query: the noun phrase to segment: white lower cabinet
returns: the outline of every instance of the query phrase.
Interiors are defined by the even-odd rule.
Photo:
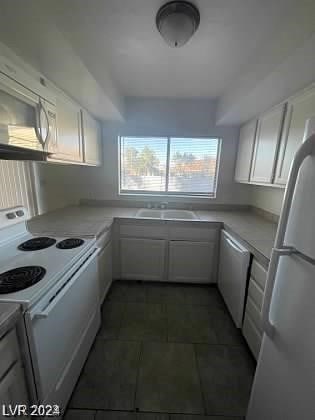
[[[243,334],[255,358],[257,359],[259,354],[263,332],[262,331],[262,314],[261,314],[264,295],[264,292],[267,274],[267,270],[263,267],[254,259],[252,263],[251,272],[249,283],[247,300],[246,304],[245,313],[242,329]]]
[[[247,313],[245,313],[245,314],[242,331],[245,338],[252,353],[256,360],[258,359],[261,344],[262,336],[262,335],[257,328],[255,324]]]
[[[162,281],[164,278],[166,240],[152,239],[130,238],[120,238],[120,249],[121,279],[140,280]]]
[[[0,339],[0,404],[4,404],[7,408],[10,403],[13,406],[19,404],[27,404],[28,400],[25,376],[21,360],[21,356],[19,350],[19,345],[15,328]],[[0,414],[0,418],[4,418]]]
[[[112,242],[110,241],[101,251],[98,257],[98,274],[99,278],[100,298],[100,304],[102,304],[112,282]]]
[[[119,270],[118,279],[179,282],[208,283],[216,281],[216,274],[218,251],[219,225],[215,223],[211,226],[187,222],[153,221],[155,222],[144,221],[133,223],[129,221],[124,221],[119,224],[118,231],[119,239],[115,246],[115,254],[118,261]]]
[[[175,282],[185,282],[208,283],[212,281],[212,275],[214,271],[214,261],[215,243],[211,242],[200,242],[178,241],[169,241],[169,265],[168,280]]]
[[[6,413],[8,413],[9,405],[14,409],[14,406],[22,404],[27,405],[28,401],[26,386],[25,382],[24,371],[22,367],[20,362],[17,361],[10,369],[4,377],[0,382],[0,399],[2,406],[1,408],[2,410],[4,405]]]

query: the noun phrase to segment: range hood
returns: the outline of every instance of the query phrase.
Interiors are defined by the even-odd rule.
[[[50,153],[45,152],[36,150],[31,150],[19,147],[8,145],[0,144],[0,160],[8,160],[31,161],[46,161]]]

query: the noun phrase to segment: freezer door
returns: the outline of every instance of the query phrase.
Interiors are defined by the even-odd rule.
[[[239,328],[241,328],[244,309],[248,267],[249,265],[250,255],[249,251],[236,241],[230,234],[223,230],[221,234],[220,255],[220,260],[218,282],[219,289],[234,321],[235,325]]]
[[[311,257],[315,258],[315,234],[314,223],[315,201],[315,156],[308,156],[305,160],[301,168],[293,197],[291,209],[284,241],[285,245],[294,246],[299,251]]]
[[[275,327],[273,339],[264,334],[246,420],[252,420],[309,420],[315,418],[315,304],[315,267],[311,264],[296,256],[285,256],[280,258],[271,306],[270,318]]]
[[[315,291],[315,266],[311,260],[307,261],[297,254],[287,255],[279,254],[279,262],[275,270],[269,268],[267,287],[275,271],[275,280],[270,300],[270,293],[265,292],[266,299],[263,306],[263,314],[265,330],[269,323],[273,326],[273,334],[264,334],[246,420],[307,420],[315,418]],[[315,182],[315,153],[313,143],[315,139],[309,139],[304,144],[303,152],[313,152],[312,156],[307,156],[304,160],[299,171],[284,237],[284,244],[278,230],[276,244],[280,251],[285,250],[285,246],[293,246],[299,252],[314,259],[315,255],[315,227],[314,222],[315,200],[314,188]],[[284,206],[282,215],[286,214]],[[279,251],[274,251],[272,257]],[[286,193],[290,190],[288,185]]]
[[[294,192],[284,240],[284,244],[295,247],[299,251],[315,259],[315,235],[314,222],[315,200],[315,144],[313,147],[313,153],[305,158],[300,168]],[[308,137],[315,133],[315,109],[314,111],[314,117],[309,119],[306,123],[304,139],[304,144]]]

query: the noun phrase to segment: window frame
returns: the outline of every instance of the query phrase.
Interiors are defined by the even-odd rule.
[[[194,137],[190,136],[167,136],[149,135],[145,136],[141,135],[142,136],[119,135],[118,138],[118,196],[133,196],[154,197],[152,196],[188,198],[186,197],[212,199],[216,198],[220,167],[222,146],[222,138],[215,136],[198,136]],[[217,151],[216,168],[214,179],[214,189],[213,193],[189,192],[174,192],[168,191],[170,156],[171,140],[172,138],[193,139],[216,139],[218,143]],[[121,156],[121,147],[122,139],[127,137],[128,138],[142,139],[153,138],[163,138],[167,139],[166,173],[165,182],[165,191],[134,190],[125,190],[121,188],[122,173]]]

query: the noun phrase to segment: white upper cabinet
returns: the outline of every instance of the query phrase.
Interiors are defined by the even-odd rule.
[[[285,185],[287,181],[291,164],[295,153],[302,142],[306,120],[315,115],[315,85],[312,85],[311,87],[288,100],[288,108],[280,145],[279,157],[276,170],[275,182],[276,184]]]
[[[251,165],[256,133],[257,123],[257,119],[250,121],[242,126],[240,132],[238,151],[235,172],[235,180],[239,182],[249,182],[250,177]]]
[[[84,162],[89,165],[96,166],[100,165],[101,163],[102,148],[101,145],[101,126],[87,111],[83,110],[81,111],[82,119],[82,134],[83,138],[84,158]]]
[[[282,127],[285,108],[285,103],[273,108],[264,114],[259,119],[257,129],[256,139],[252,164],[250,181],[254,183],[269,184],[273,182],[274,173],[276,162],[279,143]]]
[[[83,161],[82,139],[81,138],[80,107],[65,96],[59,93],[58,92],[57,101],[57,152],[49,158],[53,160],[69,162],[82,163]]]

